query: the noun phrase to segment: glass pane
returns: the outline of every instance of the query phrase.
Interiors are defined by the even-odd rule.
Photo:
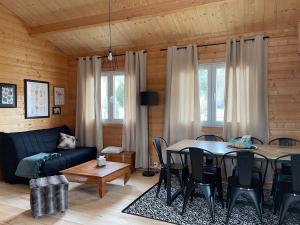
[[[116,119],[123,119],[124,117],[124,75],[115,75],[113,78],[113,118]]]
[[[225,66],[216,68],[216,121],[219,122],[223,122],[224,120],[224,104],[225,86]]]
[[[201,121],[208,121],[208,69],[206,68],[200,68],[199,71],[199,79],[200,85],[199,83],[200,90],[199,95],[200,93],[200,107]]]
[[[108,77],[106,76],[102,76],[101,79],[101,108],[102,118],[103,120],[107,120],[108,118]]]

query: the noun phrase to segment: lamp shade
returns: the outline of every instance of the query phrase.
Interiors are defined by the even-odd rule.
[[[142,91],[144,92],[140,92],[140,104],[145,106],[158,105],[158,93],[153,91]]]

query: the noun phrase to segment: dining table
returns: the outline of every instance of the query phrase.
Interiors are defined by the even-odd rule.
[[[171,172],[170,174],[171,156],[173,154],[180,154],[181,149],[192,147],[199,148],[210,152],[214,154],[215,156],[220,157],[229,152],[238,150],[240,149],[235,149],[231,147],[232,143],[228,142],[212,141],[196,140],[188,139],[184,139],[172,145],[168,146],[165,150],[166,150],[167,184],[167,205],[170,206],[173,200],[180,194],[181,190],[179,190],[172,195],[171,190]],[[300,146],[290,147],[281,147],[277,145],[255,145],[256,147],[254,151],[265,156],[268,160],[273,161],[277,158],[289,154],[300,154]],[[188,154],[188,149],[185,149],[186,153]]]

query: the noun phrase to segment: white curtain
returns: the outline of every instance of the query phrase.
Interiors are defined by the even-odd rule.
[[[194,45],[189,45],[185,48],[169,47],[167,53],[167,66],[165,111],[164,126],[164,137],[169,144],[172,144],[186,138],[196,138],[200,132],[200,106],[199,87],[198,66],[197,47]]]
[[[264,40],[262,36],[258,36],[253,40],[246,40],[242,38],[240,41],[232,40],[226,42],[226,77],[225,100],[224,125],[224,137],[228,140],[242,135],[249,134],[261,139],[267,143],[269,135],[268,122],[268,103],[267,70],[267,51],[268,41]]]
[[[136,52],[126,52],[125,61],[125,111],[124,115],[123,126],[122,147],[127,150],[136,151],[136,168],[146,168],[148,160],[148,150],[147,109],[146,107],[140,105],[140,92],[146,90],[146,64],[147,54],[142,51]]]
[[[96,56],[91,57],[80,57],[78,60],[77,83],[77,90],[76,113],[76,129],[75,133],[78,140],[78,144],[82,146],[87,146],[96,147],[100,151],[103,147],[102,119],[101,116],[101,59]]]

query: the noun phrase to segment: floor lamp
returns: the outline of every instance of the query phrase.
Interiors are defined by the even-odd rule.
[[[149,177],[155,175],[155,172],[151,171],[150,170],[150,160],[149,141],[149,133],[150,135],[149,128],[149,106],[158,105],[158,93],[153,91],[143,91],[145,92],[140,92],[140,104],[147,107],[147,122],[148,140],[147,146],[148,152],[148,166],[147,170],[143,172],[143,176]]]

